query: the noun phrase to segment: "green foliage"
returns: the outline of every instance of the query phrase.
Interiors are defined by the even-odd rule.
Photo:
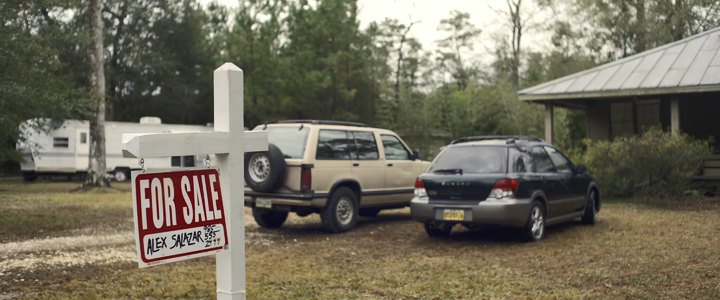
[[[694,175],[703,157],[707,152],[707,144],[683,134],[675,135],[654,129],[649,131],[640,137],[627,137],[617,138],[612,141],[586,141],[586,151],[582,154],[574,153],[575,162],[587,165],[589,171],[599,183],[605,195],[614,196],[631,196],[638,195],[661,196],[678,195],[687,189],[690,177]]]
[[[623,57],[669,43],[718,26],[720,22],[720,10],[717,0],[659,0],[655,1],[643,0],[575,0],[577,16],[583,22],[591,23],[591,40],[589,46],[600,54],[606,55],[610,58]],[[611,46],[607,52],[606,44]]]
[[[414,23],[388,19],[362,27],[358,19],[358,2],[354,0],[293,1],[285,0],[241,0],[238,9],[230,9],[213,2],[203,8],[198,0],[104,0],[103,18],[105,31],[108,120],[136,122],[140,116],[156,115],[168,123],[204,124],[212,120],[212,70],[228,60],[243,68],[245,78],[245,121],[248,127],[279,119],[310,118],[357,121],[395,130],[429,159],[450,140],[467,135],[516,134],[543,136],[543,111],[541,106],[518,101],[516,89],[537,84],[591,67],[606,60],[600,51],[635,51],[644,31],[648,47],[674,40],[678,31],[683,36],[718,24],[718,9],[708,0],[665,1],[585,0],[566,1],[577,13],[543,28],[551,35],[552,47],[540,53],[512,48],[506,43],[499,43],[490,69],[482,70],[476,58],[480,30],[471,22],[470,13],[454,11],[437,25],[443,34],[435,51],[425,51],[410,29]],[[87,50],[89,46],[87,4],[77,0],[11,1],[0,2],[0,40],[0,139],[7,142],[0,147],[0,161],[14,155],[14,143],[20,138],[18,124],[29,118],[85,118],[89,72]],[[584,112],[556,109],[555,143],[564,148],[580,149],[586,132]],[[538,6],[551,7],[559,2],[544,0]],[[595,25],[592,30],[580,26],[588,22]],[[665,21],[672,8],[678,12]],[[636,8],[644,5],[644,18]]]
[[[13,143],[24,138],[19,129],[20,122],[34,118],[62,118],[70,116],[84,116],[87,111],[88,98],[82,86],[75,83],[70,75],[65,72],[63,59],[65,53],[56,46],[68,42],[77,41],[77,37],[61,35],[67,28],[67,24],[56,21],[50,14],[61,14],[72,8],[74,3],[65,3],[58,1],[6,1],[0,3],[0,41],[0,115],[0,162],[10,159],[17,159]],[[39,128],[42,124],[31,124]],[[65,8],[59,4],[66,4]]]

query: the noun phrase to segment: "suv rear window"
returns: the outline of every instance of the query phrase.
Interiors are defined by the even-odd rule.
[[[434,161],[429,171],[433,171],[447,169],[460,169],[465,173],[506,173],[508,148],[500,146],[483,146],[469,145],[467,146],[457,146],[449,147],[442,151]]]
[[[350,160],[350,147],[355,144],[352,136],[347,133],[349,132],[338,130],[320,130],[317,146],[316,155],[316,159],[325,160]]]
[[[273,144],[279,148],[286,158],[295,159],[299,159],[303,158],[306,146],[306,143],[309,130],[307,127],[300,128],[298,127],[269,127],[265,130],[268,132],[268,142]]]
[[[316,159],[323,160],[379,160],[378,148],[373,132],[360,131],[324,130],[320,130],[319,133],[316,155]]]

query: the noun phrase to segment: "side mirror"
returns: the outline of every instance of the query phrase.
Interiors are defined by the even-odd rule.
[[[412,160],[415,160],[420,159],[421,155],[420,151],[418,149],[414,149],[413,153],[412,154]]]
[[[578,174],[582,174],[586,173],[587,169],[586,166],[582,165],[577,165],[575,168],[575,172]]]

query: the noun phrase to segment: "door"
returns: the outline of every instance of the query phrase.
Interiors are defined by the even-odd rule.
[[[415,182],[417,175],[416,167],[411,153],[397,136],[386,134],[382,134],[380,138],[382,142],[386,168],[385,174],[386,178],[385,183],[386,189],[390,192],[395,193],[393,196],[394,201],[401,203],[411,201]]]
[[[354,141],[354,145],[351,145],[352,173],[358,180],[362,188],[361,206],[367,206],[381,204],[384,202],[384,191],[386,178],[385,175],[385,166],[384,162],[380,160],[379,150],[374,133],[369,131],[352,131],[348,133]]]
[[[88,129],[76,129],[75,139],[76,143],[75,152],[75,169],[78,171],[83,171],[87,170],[88,166],[89,156],[89,136]]]
[[[546,196],[547,211],[546,214],[548,219],[564,215],[563,201],[566,195],[566,185],[564,181],[564,177],[556,171],[554,164],[543,147],[534,147],[530,149],[533,162],[533,170],[542,182],[542,189]]]
[[[545,147],[558,173],[562,175],[566,186],[567,192],[563,209],[565,213],[570,213],[582,211],[586,200],[587,184],[583,184],[584,179],[574,171],[574,167],[570,161],[565,155],[558,150],[552,147]]]
[[[353,138],[346,131],[340,130],[320,130],[318,134],[318,140],[316,152],[316,157],[312,175],[314,184],[322,184],[315,187],[317,192],[322,193],[329,192],[333,184],[343,179],[347,179],[351,172],[353,163],[351,159],[350,145],[354,145]]]

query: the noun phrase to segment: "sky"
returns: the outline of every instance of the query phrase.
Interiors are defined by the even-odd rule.
[[[450,16],[451,10],[457,10],[469,13],[473,24],[482,31],[472,54],[474,60],[487,64],[492,58],[496,37],[510,32],[506,17],[500,14],[507,11],[506,0],[358,0],[360,22],[362,28],[366,28],[373,21],[379,22],[386,18],[394,18],[405,24],[420,21],[412,27],[410,34],[421,42],[424,49],[433,50],[437,47],[435,42],[445,37],[444,33],[438,30],[438,26],[441,20]],[[543,22],[549,19],[546,13],[534,13],[536,9],[532,7],[527,7],[526,14],[535,16],[531,23],[531,29],[524,33],[522,44],[523,49],[542,50],[549,47],[549,36],[542,28]],[[238,0],[214,0],[229,7],[238,7]],[[208,3],[213,0],[201,0],[201,3]],[[528,2],[523,2],[526,7]]]

